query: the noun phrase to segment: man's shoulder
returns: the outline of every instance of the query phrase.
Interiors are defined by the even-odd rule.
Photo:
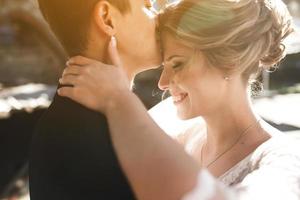
[[[90,128],[102,126],[107,124],[106,118],[103,114],[93,111],[69,99],[65,98],[55,95],[54,100],[44,114],[38,123],[38,127],[46,127],[50,126],[53,128],[57,127],[58,128],[65,128],[90,126]]]

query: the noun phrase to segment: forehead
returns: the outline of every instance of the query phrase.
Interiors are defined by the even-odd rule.
[[[173,55],[175,55],[188,56],[193,54],[193,49],[184,44],[183,42],[178,39],[176,39],[172,34],[165,32],[167,33],[163,33],[161,37],[161,44],[163,52],[163,56],[164,60]]]

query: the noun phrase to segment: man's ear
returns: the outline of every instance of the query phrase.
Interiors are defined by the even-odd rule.
[[[100,1],[96,4],[93,17],[94,17],[94,21],[99,29],[101,29],[101,31],[109,36],[111,36],[115,35],[116,31],[116,18],[118,13],[116,8],[113,6],[108,2],[104,0],[105,1]]]

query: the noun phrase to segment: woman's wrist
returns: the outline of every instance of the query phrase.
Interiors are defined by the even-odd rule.
[[[117,91],[117,89],[107,100],[107,105],[104,109],[104,114],[108,115],[107,116],[113,112],[119,110],[121,110],[122,106],[126,106],[128,103],[128,102],[132,101],[136,98],[137,98],[135,94],[129,90],[121,90]]]

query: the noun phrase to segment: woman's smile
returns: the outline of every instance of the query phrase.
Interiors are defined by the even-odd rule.
[[[172,95],[173,101],[175,105],[178,105],[182,103],[188,96],[188,94],[186,93],[180,93]]]

